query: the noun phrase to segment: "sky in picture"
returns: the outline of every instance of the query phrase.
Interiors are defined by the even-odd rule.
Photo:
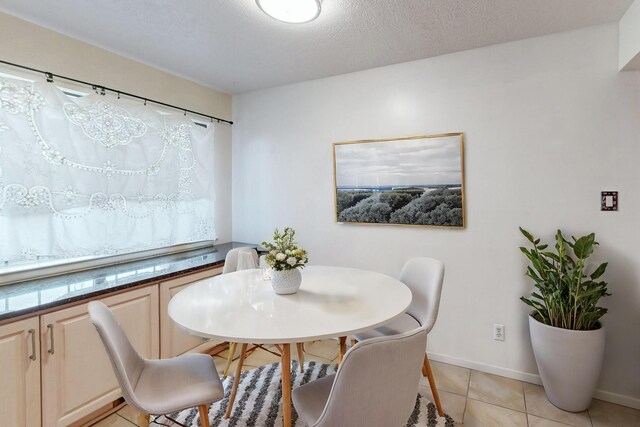
[[[402,186],[419,185],[462,185],[461,161],[460,136],[409,140],[335,145],[336,163],[336,183],[338,187]]]

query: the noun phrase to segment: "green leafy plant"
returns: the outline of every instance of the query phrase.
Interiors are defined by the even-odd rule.
[[[275,270],[291,270],[297,268],[303,268],[308,261],[307,251],[298,248],[297,244],[294,239],[295,234],[295,230],[286,226],[281,234],[276,227],[273,237],[273,243],[267,242],[262,242],[262,246],[270,251],[265,257],[265,261]]]
[[[532,316],[545,324],[560,328],[576,330],[590,330],[599,328],[598,320],[607,312],[606,308],[596,306],[601,297],[609,295],[606,282],[597,280],[605,273],[608,263],[604,262],[589,274],[587,270],[586,261],[592,254],[596,243],[594,233],[578,238],[572,237],[572,242],[565,239],[560,230],[557,231],[555,241],[555,252],[547,250],[548,246],[520,227],[520,231],[532,245],[532,248],[519,247],[532,264],[527,267],[526,275],[534,281],[535,289],[529,298],[521,297],[522,301],[533,308]]]

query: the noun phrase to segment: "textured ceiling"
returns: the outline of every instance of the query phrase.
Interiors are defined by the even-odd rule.
[[[634,0],[323,0],[321,16],[309,24],[285,24],[265,16],[252,0],[0,0],[0,10],[73,37],[229,93],[238,93],[440,55],[448,53],[605,23],[619,20]]]

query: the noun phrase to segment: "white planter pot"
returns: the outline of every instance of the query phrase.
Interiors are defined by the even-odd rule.
[[[605,340],[605,330],[602,325],[599,329],[588,331],[578,331],[559,328],[546,325],[529,316],[530,335],[537,366],[547,396],[550,402],[561,409],[572,412],[579,412],[587,409],[590,404],[600,376],[603,360]]]
[[[301,272],[297,268],[290,270],[273,270],[271,274],[271,280],[272,286],[276,294],[280,294],[283,295],[296,293],[300,287],[302,279]]]

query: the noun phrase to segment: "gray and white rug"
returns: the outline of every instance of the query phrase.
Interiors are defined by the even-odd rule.
[[[282,399],[281,374],[278,362],[251,370],[242,373],[232,414],[229,419],[223,419],[228,404],[233,378],[229,376],[223,380],[225,394],[222,400],[213,404],[210,409],[209,416],[212,427],[282,427],[281,397]],[[454,423],[450,416],[438,417],[435,405],[422,396],[418,394],[414,409],[405,427],[453,427]],[[312,362],[304,362],[304,373],[299,371],[297,361],[292,361],[291,383],[294,388],[313,380],[335,373],[337,366]],[[198,411],[194,407],[168,416],[187,426],[201,426]],[[292,425],[296,427],[304,427],[303,422],[299,420],[292,404]]]

